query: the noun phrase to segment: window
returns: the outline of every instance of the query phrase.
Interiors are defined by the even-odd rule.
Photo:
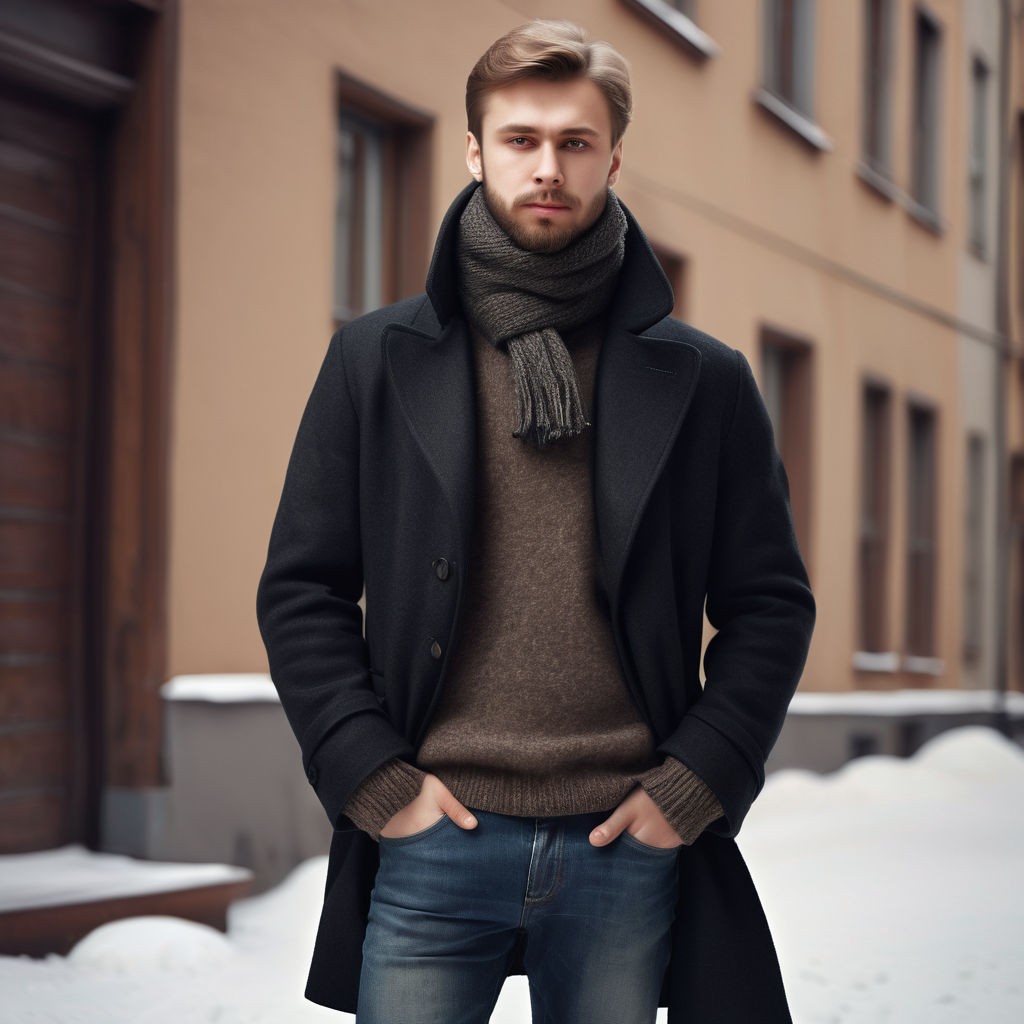
[[[365,86],[340,75],[336,167],[335,251],[334,266],[334,318],[338,324],[422,290],[428,241],[429,118],[389,100]]]
[[[891,399],[888,388],[874,383],[865,384],[862,399],[862,431],[859,560],[859,612],[858,647],[862,652],[885,652],[891,647],[888,634],[887,595],[890,499]]]
[[[1017,170],[1015,177],[1016,201],[1016,255],[1017,259],[1016,276],[1016,286],[1018,309],[1024,315],[1024,112],[1017,112],[1016,162]]]
[[[764,0],[764,85],[771,92],[808,118],[813,120],[813,75],[814,71],[813,22],[813,0]]]
[[[692,56],[700,60],[715,56],[720,52],[718,46],[697,24],[699,0],[623,0],[624,4],[632,9],[650,24],[681,45]]]
[[[971,113],[971,130],[968,175],[969,183],[969,245],[977,254],[983,255],[986,248],[987,133],[988,88],[989,72],[983,61],[976,57],[972,60]]]
[[[912,404],[908,410],[907,578],[906,582],[905,637],[905,653],[912,657],[928,658],[934,655],[934,633],[936,558],[936,415],[932,409]]]
[[[811,537],[811,463],[812,413],[811,345],[768,328],[762,331],[762,374],[761,389],[773,426],[776,445],[782,457],[789,482],[791,508],[799,545],[806,561],[809,557]]]
[[[849,759],[852,760],[861,757],[876,755],[880,753],[880,740],[877,733],[854,732],[848,736],[848,745]]]
[[[874,170],[889,177],[891,164],[890,135],[891,94],[893,46],[893,0],[864,0],[865,25],[864,38],[864,108],[862,150],[865,162]]]
[[[983,603],[984,599],[983,576],[985,524],[984,520],[985,472],[986,445],[983,436],[972,434],[967,440],[966,484],[965,493],[964,593],[963,658],[967,664],[977,663],[982,646]]]
[[[656,257],[669,282],[674,294],[674,304],[671,316],[681,320],[686,320],[685,283],[685,259],[666,250],[656,243],[652,247]]]
[[[1010,457],[1009,494],[1011,541],[1011,569],[1010,578],[1011,608],[1010,631],[1013,641],[1010,653],[1013,659],[1012,676],[1017,689],[1024,690],[1024,454],[1017,452]]]
[[[914,87],[913,104],[911,188],[913,197],[920,206],[933,214],[938,212],[938,182],[940,95],[941,73],[940,65],[941,30],[939,24],[920,7],[916,13],[915,28]]]
[[[338,137],[338,175],[335,266],[335,308],[338,319],[347,320],[383,305],[386,272],[391,268],[392,249],[396,244],[389,210],[385,211],[385,196],[391,193],[394,170],[394,148],[388,127],[345,111],[340,118]],[[393,291],[393,281],[387,280],[387,292]]]

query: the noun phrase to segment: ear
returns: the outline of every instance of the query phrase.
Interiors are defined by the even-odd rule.
[[[471,174],[476,181],[481,182],[483,178],[482,161],[482,156],[480,144],[472,132],[467,132],[467,149],[466,160],[467,166]]]
[[[621,138],[613,150],[612,155],[608,178],[608,187],[613,187],[618,180],[622,159],[623,141]]]

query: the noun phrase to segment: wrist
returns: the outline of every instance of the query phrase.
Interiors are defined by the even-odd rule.
[[[376,841],[382,829],[392,817],[408,805],[420,794],[425,776],[424,771],[397,758],[385,763],[367,777],[345,805],[344,812],[354,824]]]

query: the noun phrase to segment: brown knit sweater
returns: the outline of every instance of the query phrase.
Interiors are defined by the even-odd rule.
[[[418,794],[425,769],[438,776],[460,801],[469,807],[514,815],[553,816],[612,809],[638,784],[643,785],[684,842],[690,843],[723,811],[713,793],[696,775],[672,757],[659,764],[652,736],[629,697],[620,671],[609,622],[596,597],[594,568],[597,555],[592,502],[592,432],[539,450],[511,436],[515,402],[507,355],[474,333],[478,402],[478,491],[476,525],[460,638],[434,715],[417,755],[417,767],[392,760],[370,775],[350,799],[344,812],[375,839],[388,819]],[[598,324],[566,336],[586,408],[590,409],[601,334]]]

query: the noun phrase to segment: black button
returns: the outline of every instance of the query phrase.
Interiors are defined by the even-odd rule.
[[[447,559],[442,557],[434,560],[433,567],[436,575],[439,580],[444,581],[448,579],[450,575],[450,564]]]
[[[315,765],[311,765],[307,772],[307,777],[310,784],[315,787],[318,781],[319,775],[318,771]]]
[[[442,647],[436,639],[431,642],[430,653],[435,660],[441,658],[442,654]]]

